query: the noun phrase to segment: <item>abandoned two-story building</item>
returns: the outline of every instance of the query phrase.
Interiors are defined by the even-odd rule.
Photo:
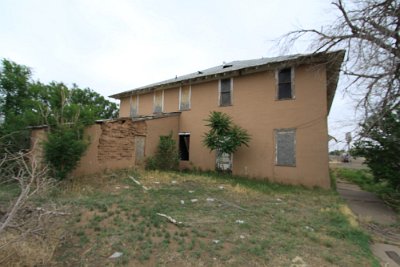
[[[112,95],[112,97],[120,100],[120,117],[147,122],[148,127],[140,149],[144,157],[154,155],[159,136],[171,132],[179,145],[181,160],[181,167],[186,168],[194,167],[206,170],[215,169],[216,155],[203,145],[202,141],[204,134],[208,129],[205,122],[211,111],[219,111],[228,114],[236,124],[247,130],[251,137],[249,147],[243,146],[232,156],[232,174],[291,184],[300,184],[308,186],[330,187],[328,164],[328,139],[327,118],[334,97],[339,75],[340,67],[344,57],[344,50],[336,52],[286,56],[251,60],[235,61],[197,72]]]
[[[90,144],[74,173],[76,175],[98,172],[107,169],[126,168],[142,164],[146,157],[154,155],[161,135],[167,135],[171,132],[179,147],[180,157],[180,167],[185,168],[198,168],[204,170],[214,170],[216,163],[216,153],[205,147],[202,142],[204,134],[209,130],[205,121],[209,116],[211,111],[218,111],[228,114],[236,124],[247,130],[252,137],[248,147],[242,146],[228,159],[232,174],[290,184],[298,184],[328,188],[330,184],[328,160],[328,139],[327,118],[333,100],[345,51],[336,52],[286,56],[251,60],[235,61],[201,71],[116,94],[111,96],[120,100],[120,118],[116,120],[100,121],[85,130]],[[45,128],[34,128],[32,132],[32,143],[45,139]],[[35,153],[41,154],[39,147]]]

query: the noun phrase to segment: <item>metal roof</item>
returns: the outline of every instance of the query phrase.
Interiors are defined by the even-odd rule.
[[[315,53],[309,54],[299,54],[284,56],[246,60],[233,61],[217,66],[170,79],[129,90],[109,96],[113,98],[119,99],[133,95],[147,93],[147,92],[159,89],[166,89],[180,86],[186,84],[194,84],[219,79],[223,77],[233,77],[266,70],[309,63],[331,63],[327,65],[327,76],[331,76],[333,77],[328,77],[328,88],[330,83],[333,91],[333,95],[331,91],[331,96],[328,95],[329,105],[331,104],[338,79],[340,67],[344,57],[345,51],[341,49],[340,51]],[[329,81],[333,79],[333,83]]]

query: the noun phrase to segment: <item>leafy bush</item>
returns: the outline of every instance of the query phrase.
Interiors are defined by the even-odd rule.
[[[157,169],[162,170],[177,170],[179,166],[179,154],[177,150],[177,146],[175,141],[172,137],[172,131],[169,135],[165,136],[160,136],[160,141],[158,146],[157,151],[154,157],[150,157],[146,159],[146,169],[153,170]]]
[[[71,172],[77,165],[81,157],[85,151],[88,145],[88,143],[83,140],[80,131],[76,129],[67,128],[63,128],[57,129],[48,134],[48,140],[44,143],[45,153],[45,159],[50,165],[52,169],[54,177],[60,180],[66,178],[67,174]]]
[[[362,127],[361,135],[363,138],[355,143],[354,154],[357,156],[363,156],[367,160],[365,161],[371,170],[377,183],[384,181],[388,182],[393,189],[400,190],[400,106],[394,111],[383,112],[380,114],[376,114],[368,118],[365,123],[361,125]]]
[[[227,114],[220,112],[214,111],[210,113],[209,118],[204,121],[209,123],[205,125],[211,128],[208,132],[204,134],[203,144],[211,150],[218,150],[224,153],[230,154],[235,152],[242,144],[247,146],[251,138],[250,137],[246,130],[234,124],[231,119]]]
[[[203,144],[211,150],[216,150],[217,153],[216,166],[217,171],[226,171],[230,172],[230,169],[226,170],[221,162],[222,155],[227,154],[232,155],[242,144],[247,146],[251,138],[247,131],[239,126],[234,124],[230,116],[224,113],[214,111],[210,113],[209,118],[204,121],[209,123],[205,125],[211,128],[203,137]]]

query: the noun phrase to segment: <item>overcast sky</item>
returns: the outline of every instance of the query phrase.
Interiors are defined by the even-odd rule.
[[[182,1],[84,0],[0,0],[0,58],[6,58],[32,68],[35,79],[43,82],[60,81],[69,85],[75,83],[82,87],[88,87],[105,96],[159,81],[171,78],[221,64],[228,61],[276,56],[284,53],[274,41],[280,36],[292,30],[303,28],[319,28],[334,21],[337,14],[328,0],[260,0],[220,1],[216,0]],[[352,106],[338,89],[329,119],[330,133],[340,140],[344,140],[344,132],[352,128]],[[307,52],[308,42],[303,42],[292,48],[291,53]],[[335,145],[331,143],[331,148],[342,148],[344,144]]]

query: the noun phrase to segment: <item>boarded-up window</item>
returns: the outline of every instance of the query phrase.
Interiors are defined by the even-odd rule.
[[[278,87],[277,98],[280,100],[288,99],[292,99],[293,97],[293,93],[292,74],[292,69],[290,68],[287,68],[279,70],[278,75]]]
[[[179,148],[180,160],[184,161],[188,161],[189,159],[189,154],[190,138],[190,134],[186,133],[180,133],[179,136]]]
[[[155,113],[159,113],[163,112],[163,90],[159,90],[154,92],[154,97],[153,112]]]
[[[295,150],[296,144],[296,133],[295,129],[281,129],[279,130],[275,130],[276,153],[276,165],[285,166],[295,166],[296,164]]]
[[[224,79],[220,80],[220,98],[219,96],[220,102],[220,106],[228,106],[232,104],[231,102],[232,98],[232,79],[228,78],[230,79]]]
[[[191,107],[191,90],[190,86],[185,86],[187,87],[181,87],[180,90],[180,98],[179,109],[182,110],[189,110]]]
[[[138,104],[139,96],[135,95],[137,96],[132,96],[130,100],[130,116],[132,117],[136,117],[138,114]]]

